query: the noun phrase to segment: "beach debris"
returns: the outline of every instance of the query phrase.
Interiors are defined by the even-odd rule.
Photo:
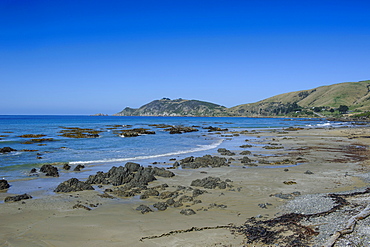
[[[10,186],[7,180],[2,179],[1,181],[0,179],[0,190],[4,190],[9,188]]]
[[[212,177],[211,176],[201,179],[197,179],[191,182],[191,186],[199,187],[203,187],[207,189],[214,189],[218,187],[220,189],[225,189],[228,187],[232,187],[232,185],[229,185],[226,181],[222,181],[219,177]]]
[[[135,210],[139,211],[143,214],[151,212],[153,212],[153,210],[149,207],[145,205],[142,204],[135,209]]]
[[[192,227],[188,229],[182,230],[175,230],[159,235],[149,236],[143,237],[139,240],[142,241],[146,239],[152,239],[164,237],[170,236],[175,234],[192,232],[195,231],[197,232],[205,230],[224,229],[228,229],[233,228],[233,225],[231,224],[227,225],[212,226],[200,227]],[[184,212],[185,214],[185,211]]]
[[[84,209],[88,211],[91,211],[92,209],[80,203],[78,203],[74,205],[73,208],[73,209],[77,209],[80,208]]]
[[[0,153],[7,153],[15,151],[17,151],[17,150],[10,147],[2,147],[4,148],[0,148]]]
[[[346,234],[352,233],[354,230],[354,228],[358,220],[360,220],[364,219],[370,215],[370,205],[367,205],[365,209],[363,210],[358,214],[350,218],[347,223],[344,229],[338,231],[334,234],[332,236],[324,245],[324,247],[332,247],[340,236]]]
[[[57,167],[53,166],[50,164],[46,164],[44,165],[40,168],[40,172],[45,173],[45,176],[58,177],[59,177],[59,175]]]
[[[230,150],[225,149],[227,148],[220,148],[216,151],[219,153],[221,154],[219,155],[231,156],[235,155],[235,153],[230,151]]]
[[[226,158],[222,157],[208,155],[204,155],[204,156],[195,158],[192,156],[180,160],[180,164],[182,168],[189,168],[194,169],[204,167],[204,168],[208,167],[212,167],[212,168],[216,167],[229,166],[229,165]]]
[[[184,209],[180,211],[180,214],[186,215],[187,216],[196,214],[196,212],[192,209]]]
[[[27,199],[31,199],[33,197],[30,195],[25,193],[25,194],[13,196],[9,196],[5,198],[4,202],[8,203],[11,202],[15,202]]]
[[[315,174],[309,170],[308,169],[305,173],[304,171],[304,174]]]
[[[267,220],[258,220],[253,217],[248,219],[243,225],[230,228],[230,229],[233,234],[244,235],[246,238],[246,243],[255,245],[282,246],[288,247],[289,246],[312,246],[311,239],[320,233],[314,230],[309,226],[301,225],[301,221],[317,217],[317,218],[326,216],[341,209],[345,206],[351,206],[349,202],[345,198],[370,193],[370,188],[367,188],[365,191],[346,194],[327,194],[334,201],[335,205],[329,210],[322,212],[310,214],[291,213]],[[368,206],[358,214],[352,217],[348,222],[345,228],[332,236],[324,246],[332,246],[340,235],[351,231],[354,226],[356,221],[364,218],[370,215],[370,207]]]
[[[57,186],[57,188],[53,191],[56,192],[61,192],[63,193],[80,191],[87,190],[94,190],[94,188],[89,184],[85,182],[80,181],[76,178],[72,178],[68,180],[63,182]]]

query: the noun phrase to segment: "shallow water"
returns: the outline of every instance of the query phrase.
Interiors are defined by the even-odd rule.
[[[204,128],[209,126],[227,128],[232,131],[249,130],[263,128],[284,128],[294,126],[320,126],[331,127],[331,122],[314,119],[251,118],[203,117],[120,117],[72,116],[0,116],[0,148],[8,146],[19,151],[4,154],[0,154],[0,177],[9,180],[28,178],[30,169],[36,167],[41,167],[43,163],[62,162],[68,162],[72,165],[85,164],[93,171],[98,170],[107,170],[114,164],[123,164],[128,161],[143,162],[149,164],[155,161],[166,162],[171,157],[199,156],[208,153],[215,153],[218,147],[228,148],[230,137],[224,137],[218,134],[211,134]],[[101,131],[98,138],[71,138],[60,136],[62,130],[66,127],[88,128]],[[134,137],[121,137],[115,134],[113,128],[116,124],[118,129],[146,128],[156,133]],[[195,126],[200,131],[181,134],[170,134],[162,128],[158,128],[152,124],[163,124],[177,126]],[[26,134],[42,134],[46,136],[39,138],[52,138],[52,141],[35,142],[31,144],[24,144],[34,138],[24,138],[19,136]],[[242,137],[233,137],[232,139],[240,141]],[[24,149],[37,151],[28,152]]]

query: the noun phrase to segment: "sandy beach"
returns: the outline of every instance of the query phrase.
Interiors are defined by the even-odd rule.
[[[252,147],[242,149],[238,146],[229,149],[236,155],[221,157],[233,158],[229,167],[190,169],[170,169],[176,175],[170,178],[158,177],[156,181],[149,183],[149,187],[158,187],[159,192],[178,191],[178,197],[187,196],[193,199],[184,200],[181,207],[170,206],[164,211],[155,210],[152,205],[158,202],[167,201],[156,195],[144,200],[137,196],[122,198],[110,193],[104,194],[104,190],[113,186],[105,185],[93,191],[80,191],[39,197],[35,194],[32,199],[0,204],[0,246],[166,246],[264,246],[262,242],[249,243],[245,234],[233,234],[227,226],[241,226],[251,217],[261,220],[273,219],[286,213],[298,211],[298,205],[302,203],[301,213],[311,213],[315,211],[328,210],[315,206],[315,199],[307,204],[307,196],[340,193],[353,190],[364,191],[369,185],[368,175],[370,170],[368,152],[370,128],[358,128],[314,129],[264,130],[256,132],[240,133]],[[230,185],[225,189],[208,189],[199,187],[204,193],[192,198],[195,187],[191,185],[192,181],[212,176],[218,178]],[[143,214],[135,209],[141,204],[149,206],[153,211]],[[356,206],[360,208],[369,203],[368,195],[356,201]],[[313,236],[308,246],[316,246],[320,241]],[[246,155],[253,162],[249,165],[240,161]],[[323,202],[329,210],[334,204],[331,199]],[[186,215],[179,212],[191,208],[195,214]],[[10,195],[4,191],[0,193],[0,202]],[[328,232],[322,238],[330,237],[337,229],[332,228],[332,233]],[[369,240],[368,236],[361,240],[366,247]],[[366,232],[370,229],[358,224],[361,229]],[[252,152],[248,155],[239,154],[245,150]],[[320,232],[320,226],[315,226],[312,230]],[[194,228],[210,227],[219,229],[198,229]],[[80,204],[86,207],[75,207]],[[160,186],[167,183],[168,187]],[[358,208],[352,207],[357,213]],[[341,224],[335,224],[339,229]]]

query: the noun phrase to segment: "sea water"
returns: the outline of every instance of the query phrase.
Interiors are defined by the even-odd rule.
[[[210,126],[233,130],[248,130],[264,128],[278,128],[316,126],[330,127],[331,123],[325,120],[315,119],[254,118],[234,117],[138,117],[116,116],[33,116],[0,116],[0,148],[10,147],[18,151],[7,153],[0,153],[0,179],[4,178],[8,180],[27,178],[31,168],[39,168],[43,164],[57,162],[67,162],[72,165],[81,164],[94,167],[101,170],[107,170],[114,164],[123,165],[128,161],[152,161],[157,159],[174,157],[178,158],[209,153],[215,153],[218,147],[224,146],[225,140],[221,135],[210,134],[206,128]],[[63,129],[72,127],[87,128],[101,131],[98,138],[72,138],[60,136]],[[150,134],[133,137],[123,137],[114,133],[112,126],[119,126],[123,129],[144,128],[155,132],[155,134]],[[161,124],[176,126],[193,126],[200,131],[180,134],[171,134],[164,129],[153,126]],[[42,134],[46,136],[39,138],[53,138],[49,141],[28,143],[32,138],[19,137],[26,134]]]

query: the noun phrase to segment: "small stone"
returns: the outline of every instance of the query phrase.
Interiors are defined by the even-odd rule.
[[[186,215],[187,216],[196,214],[197,213],[193,210],[191,209],[184,209],[182,210],[181,210],[180,214]]]

